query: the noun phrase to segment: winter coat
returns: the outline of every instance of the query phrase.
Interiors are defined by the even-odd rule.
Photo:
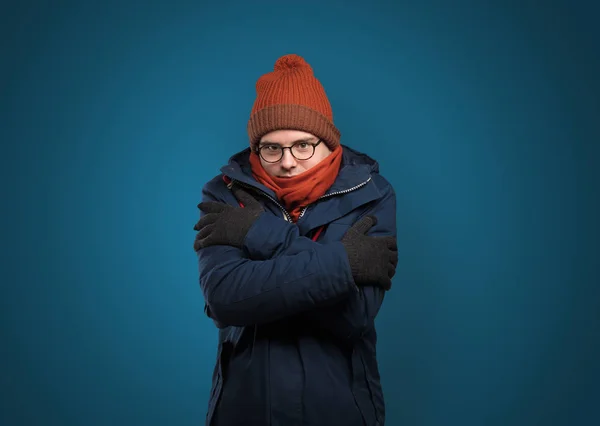
[[[228,246],[209,246],[198,251],[199,279],[205,302],[205,311],[218,327],[218,347],[206,420],[206,426],[384,426],[385,405],[376,356],[377,335],[374,321],[384,299],[385,290],[372,286],[358,286],[354,283],[345,249],[340,241],[348,229],[366,214],[374,215],[379,219],[368,235],[396,235],[396,198],[392,186],[379,172],[378,163],[368,156],[343,145],[343,161],[335,182],[325,195],[304,210],[297,223],[293,223],[273,192],[256,181],[250,172],[249,148],[232,156],[219,175],[210,180],[202,189],[202,201],[217,201],[237,206],[238,202],[230,190],[233,185],[241,185],[252,191],[268,213],[260,216],[246,236],[243,248]]]

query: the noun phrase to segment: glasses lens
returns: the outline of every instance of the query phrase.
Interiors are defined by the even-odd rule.
[[[277,162],[282,156],[282,151],[281,147],[274,145],[267,145],[260,148],[260,154],[263,159],[268,162]]]
[[[313,155],[314,151],[314,147],[312,144],[304,143],[300,143],[295,145],[292,147],[292,152],[294,156],[298,159],[303,160],[308,159]]]

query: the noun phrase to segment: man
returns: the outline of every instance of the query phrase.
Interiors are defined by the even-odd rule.
[[[377,161],[340,143],[340,133],[333,123],[331,107],[323,88],[304,59],[297,55],[286,55],[277,60],[273,70],[260,77],[256,84],[257,95],[247,127],[251,146],[232,156],[220,174],[204,185],[194,247],[198,255],[200,283],[205,300],[205,311],[219,328],[218,350],[206,423],[213,426],[302,426],[372,426],[385,424],[384,401],[376,358],[376,333],[374,322],[397,266],[396,229],[396,200],[393,188],[379,173]]]

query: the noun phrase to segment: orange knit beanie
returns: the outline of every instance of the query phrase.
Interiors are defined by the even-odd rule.
[[[272,131],[285,129],[305,131],[322,139],[331,150],[335,149],[340,143],[340,132],[333,123],[333,117],[331,106],[321,83],[315,78],[311,66],[300,56],[292,54],[280,57],[275,63],[273,71],[262,75],[256,83],[256,97],[247,127],[251,147],[255,148],[262,136]]]

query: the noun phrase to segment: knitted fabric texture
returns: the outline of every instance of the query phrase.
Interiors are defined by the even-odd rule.
[[[198,204],[198,208],[205,213],[195,225],[194,230],[198,231],[194,243],[194,250],[197,251],[203,248],[214,245],[228,245],[241,248],[248,232],[254,223],[264,211],[260,203],[251,195],[241,188],[236,186],[233,190],[234,195],[238,201],[244,208],[213,201],[206,201]]]
[[[262,75],[256,82],[256,98],[252,108],[247,127],[251,147],[255,148],[262,136],[272,131],[285,129],[305,131],[321,138],[332,151],[340,144],[340,132],[333,123],[333,116],[330,103],[323,87],[318,79],[314,75],[312,67],[299,55],[290,54],[281,57],[276,61],[273,71]]]
[[[254,151],[250,155],[250,162],[254,178],[265,186],[274,191],[277,197],[283,204],[292,218],[293,222],[297,221],[304,207],[317,201],[319,197],[325,194],[334,182],[337,176],[341,165],[343,152],[343,148],[339,145],[331,153],[312,168],[298,175],[291,178],[279,178],[268,174],[261,165],[261,161],[258,155]]]
[[[367,236],[368,230],[378,222],[375,216],[365,216],[350,228],[344,236],[341,241],[346,250],[355,284],[359,286],[377,285],[381,287],[386,291],[391,289],[392,281],[398,261],[396,238],[391,236]]]

